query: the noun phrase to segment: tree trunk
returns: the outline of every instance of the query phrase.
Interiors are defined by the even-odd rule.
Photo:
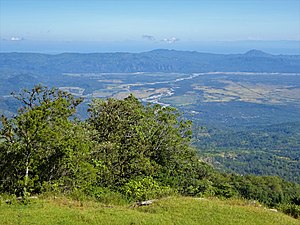
[[[26,162],[25,164],[26,168],[24,180],[24,184],[23,195],[24,197],[27,196],[27,188],[29,176],[29,160],[30,154],[28,154],[26,158]]]

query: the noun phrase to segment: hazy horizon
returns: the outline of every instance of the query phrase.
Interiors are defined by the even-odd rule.
[[[52,54],[69,53],[100,53],[127,52],[134,53],[145,52],[157,49],[166,49],[182,51],[194,51],[207,53],[224,54],[242,54],[250,50],[254,49],[263,51],[267,53],[277,55],[281,54],[292,55],[300,55],[300,42],[292,41],[278,41],[274,42],[262,41],[247,41],[225,42],[206,42],[186,43],[182,43],[170,46],[171,45],[146,45],[146,46],[139,42],[123,43],[122,42],[116,43],[111,43],[108,45],[104,43],[92,42],[79,42],[75,43],[61,42],[42,42],[38,43],[34,42],[26,41],[19,43],[5,41],[1,41],[1,46],[0,52],[3,53],[15,52]]]
[[[31,52],[48,53],[77,52],[81,53],[106,52],[141,52],[161,48],[216,53],[243,53],[251,49],[258,49],[273,54],[300,54],[300,0],[266,0],[262,1],[256,0],[225,1],[215,0],[207,1],[185,0],[138,1],[130,0],[91,0],[87,1],[71,0],[52,1],[48,0],[39,1],[33,0],[0,0],[0,52]]]

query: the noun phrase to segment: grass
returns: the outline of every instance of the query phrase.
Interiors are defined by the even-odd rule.
[[[187,93],[180,96],[165,97],[163,98],[163,102],[173,105],[178,106],[185,106],[193,104],[196,104],[199,97],[196,94],[192,93]]]
[[[281,104],[288,104],[292,103],[295,105],[299,105],[300,93],[300,88],[296,87],[281,85],[276,85],[264,84],[258,83],[254,84],[246,82],[235,82],[228,80],[219,80],[219,83],[227,84],[224,88],[217,87],[205,86],[194,84],[193,87],[194,90],[199,90],[204,92],[203,96],[204,96],[206,102],[223,102],[238,101],[255,103],[276,105]]]
[[[236,201],[232,200],[223,201],[215,199],[199,199],[183,197],[174,197],[159,200],[148,206],[136,207],[130,207],[129,205],[121,206],[114,206],[104,205],[100,203],[86,201],[84,202],[74,201],[64,198],[50,199],[39,199],[28,205],[22,205],[16,204],[10,205],[3,203],[0,206],[0,224],[3,225],[21,224],[26,225],[63,224],[123,224],[181,224],[207,224],[212,225],[216,224],[263,225],[300,224],[300,221],[278,212],[274,212],[257,205],[239,200]]]

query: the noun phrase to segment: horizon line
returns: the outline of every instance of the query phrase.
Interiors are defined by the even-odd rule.
[[[155,51],[167,51],[186,52],[194,52],[204,54],[226,55],[246,55],[251,52],[254,51],[264,54],[272,56],[289,55],[296,55],[296,56],[300,55],[300,51],[299,54],[273,54],[259,49],[253,48],[246,51],[244,51],[240,53],[217,53],[205,51],[193,50],[181,50],[169,48],[158,48],[154,49],[145,51],[137,51],[139,52],[131,51],[113,51],[85,52],[67,51],[48,53],[40,51],[1,51],[0,49],[0,54],[36,54],[51,55],[72,54],[114,54],[118,53],[131,54],[136,54],[147,53]]]

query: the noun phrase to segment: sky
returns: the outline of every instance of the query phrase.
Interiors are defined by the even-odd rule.
[[[0,52],[10,51],[55,52],[73,52],[144,51],[156,48],[161,48],[218,52],[226,52],[244,51],[250,48],[257,48],[275,53],[300,54],[300,0],[6,0],[5,0],[0,0]]]

